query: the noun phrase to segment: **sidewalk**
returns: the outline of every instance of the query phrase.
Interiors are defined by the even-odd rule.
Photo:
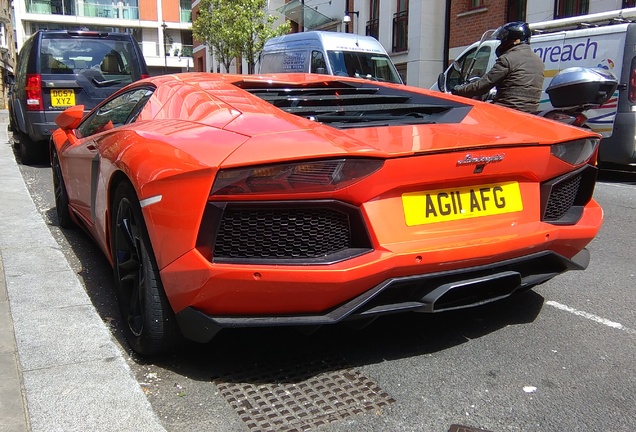
[[[160,431],[164,430],[127,364],[122,352],[94,308],[82,286],[34,205],[18,168],[7,133],[8,111],[0,111],[0,432],[45,431]]]

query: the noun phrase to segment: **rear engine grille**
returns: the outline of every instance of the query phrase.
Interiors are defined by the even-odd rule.
[[[552,189],[544,216],[544,221],[554,221],[560,219],[572,206],[575,200],[581,181],[581,175],[578,175],[555,185]]]
[[[264,258],[268,259],[320,257],[349,248],[351,244],[348,218],[346,214],[327,208],[299,209],[227,209],[223,216],[215,245],[215,257],[238,258]]]
[[[211,262],[238,263],[289,264],[293,265],[326,264],[344,260],[372,251],[371,242],[362,213],[358,207],[334,200],[308,201],[211,202],[206,206],[197,241],[197,249]]]
[[[584,207],[592,198],[597,176],[597,170],[595,167],[588,165],[576,171],[548,181],[541,185],[542,219],[543,221],[555,224],[567,225],[577,223],[583,213]]]

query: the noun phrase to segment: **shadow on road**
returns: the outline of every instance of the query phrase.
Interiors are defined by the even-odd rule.
[[[621,183],[633,185],[636,185],[636,172],[612,171],[604,170],[600,170],[598,176],[598,181],[610,183]]]
[[[152,363],[193,379],[206,381],[222,376],[226,380],[230,380],[247,368],[263,367],[262,377],[272,370],[272,365],[300,364],[321,359],[343,359],[348,366],[360,366],[389,360],[429,354],[456,346],[496,331],[506,326],[529,323],[535,320],[543,305],[544,298],[532,290],[506,300],[473,309],[435,314],[422,314],[410,313],[381,317],[365,328],[359,329],[343,324],[322,327],[312,334],[304,334],[296,329],[274,328],[222,330],[209,344],[187,344],[180,352],[153,360]],[[144,364],[145,360],[137,358],[137,362]],[[325,361],[326,368],[332,362]],[[305,376],[298,379],[310,378]]]

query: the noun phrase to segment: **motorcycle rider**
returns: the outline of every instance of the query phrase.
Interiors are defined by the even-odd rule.
[[[519,21],[505,24],[497,29],[492,36],[501,42],[496,50],[497,59],[495,64],[489,72],[476,81],[456,86],[452,90],[453,94],[469,97],[480,96],[489,92],[494,87],[498,88],[493,102],[500,105],[526,112],[535,113],[538,109],[544,77],[544,65],[540,57],[531,50],[530,43],[531,31],[527,23]]]

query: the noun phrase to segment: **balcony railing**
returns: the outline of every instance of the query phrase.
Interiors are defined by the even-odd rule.
[[[40,0],[27,0],[26,7],[28,13],[92,17],[122,19],[139,19],[139,8],[136,6],[128,6],[121,2],[109,5],[98,3],[76,1],[71,3],[62,1]]]
[[[408,9],[394,14],[393,23],[393,35],[392,48],[393,52],[402,52],[408,50]]]
[[[377,39],[379,39],[379,19],[375,19],[367,21],[366,26],[366,34],[367,36],[371,36]]]
[[[192,57],[193,45],[187,45],[179,43],[174,43],[169,46],[165,46],[164,48],[166,56],[175,57]],[[160,53],[161,43],[147,41],[139,42],[144,57],[159,57]]]
[[[95,3],[86,3],[85,1],[83,9],[83,16],[92,17],[114,18],[119,19],[139,19],[139,7],[124,6],[121,2],[119,5],[106,5]],[[79,15],[82,16],[81,12]]]

